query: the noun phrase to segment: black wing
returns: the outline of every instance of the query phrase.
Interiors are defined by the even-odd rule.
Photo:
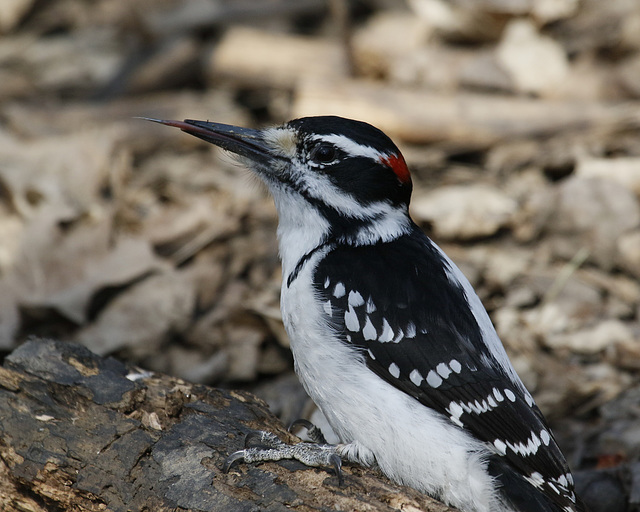
[[[519,497],[516,491],[508,497],[523,510],[576,510],[570,471],[541,413],[514,372],[501,366],[497,336],[488,346],[462,286],[448,276],[449,263],[429,239],[416,226],[414,234],[388,243],[361,247],[337,246],[318,265],[314,278],[314,285],[328,318],[344,341],[361,349],[369,368],[385,380],[446,417],[492,447],[497,457],[488,467],[505,487],[513,487],[516,480],[524,484],[518,489],[537,487],[549,501],[546,508],[532,502],[534,491]]]

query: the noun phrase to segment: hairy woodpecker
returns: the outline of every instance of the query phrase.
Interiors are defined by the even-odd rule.
[[[283,271],[281,309],[299,378],[340,439],[341,444],[327,445],[317,429],[311,429],[317,443],[284,444],[271,433],[259,434],[264,447],[250,447],[232,454],[225,468],[238,459],[250,462],[295,458],[309,465],[334,464],[339,474],[341,459],[377,466],[393,480],[429,494],[465,512],[573,512],[585,510],[574,493],[572,474],[543,416],[513,368],[484,307],[463,273],[411,220],[408,209],[412,188],[410,173],[398,148],[384,133],[367,123],[331,116],[299,118],[280,126],[257,130],[195,120],[176,121],[156,120],[233,152],[266,183],[275,201],[279,218],[278,235]]]

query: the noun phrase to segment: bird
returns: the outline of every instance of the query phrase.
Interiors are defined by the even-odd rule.
[[[310,466],[334,466],[340,477],[342,460],[377,467],[391,480],[416,489],[464,512],[578,512],[587,510],[575,493],[572,473],[544,417],[514,369],[487,312],[471,284],[455,264],[414,222],[408,212],[412,191],[412,177],[401,151],[384,132],[365,122],[333,115],[298,118],[277,126],[255,129],[199,120],[148,120],[171,126],[231,152],[265,183],[275,202],[278,218],[277,237],[282,268],[281,311],[294,359],[294,368],[305,390],[325,416],[340,442],[329,445],[315,425],[303,420],[312,442],[287,445],[269,431],[253,434],[261,444],[235,452],[226,460],[225,471],[236,461],[251,463],[294,458]]]

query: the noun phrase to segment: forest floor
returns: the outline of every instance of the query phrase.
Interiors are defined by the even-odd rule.
[[[117,0],[43,2],[16,0],[0,3],[0,349],[5,355],[34,334],[81,343],[100,355],[108,355],[190,381],[249,390],[266,399],[285,422],[313,411],[297,381],[279,313],[280,270],[277,254],[275,208],[262,187],[227,154],[183,133],[134,118],[200,119],[247,126],[264,126],[307,115],[332,114],[364,120],[381,128],[398,143],[414,175],[412,216],[463,270],[482,298],[517,370],[548,418],[572,467],[625,475],[609,482],[633,511],[640,505],[639,377],[640,361],[640,6],[635,0],[499,1],[412,0],[405,5],[385,0],[332,1],[308,0],[239,1]]]

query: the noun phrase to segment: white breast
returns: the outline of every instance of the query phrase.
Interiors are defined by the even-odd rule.
[[[298,194],[288,189],[271,187],[279,214],[278,236],[283,269],[281,307],[284,324],[289,336],[297,374],[309,395],[323,412],[335,432],[346,446],[345,453],[349,459],[368,465],[376,462],[384,473],[393,480],[413,487],[469,512],[496,512],[505,510],[497,501],[492,480],[485,468],[486,446],[438,414],[383,380],[367,368],[364,357],[334,332],[325,315],[321,301],[314,296],[313,273],[318,263],[330,249],[326,247],[315,250],[326,238],[329,228],[327,221]],[[366,239],[381,239],[406,227],[409,218],[390,217],[393,222],[378,224],[384,232],[367,233]],[[306,260],[295,279],[288,286],[288,278],[302,259]]]
[[[493,493],[493,483],[486,471],[483,459],[488,453],[484,444],[474,439],[462,430],[453,427],[448,420],[384,381],[367,368],[363,357],[355,348],[340,340],[325,319],[321,303],[314,296],[312,277],[314,268],[329,249],[323,249],[311,257],[290,287],[283,283],[281,302],[283,320],[290,339],[296,371],[307,392],[321,410],[343,443],[353,443],[347,451],[352,458],[366,464],[371,464],[375,460],[385,474],[394,480],[431,494],[465,510],[481,512],[502,510]]]

